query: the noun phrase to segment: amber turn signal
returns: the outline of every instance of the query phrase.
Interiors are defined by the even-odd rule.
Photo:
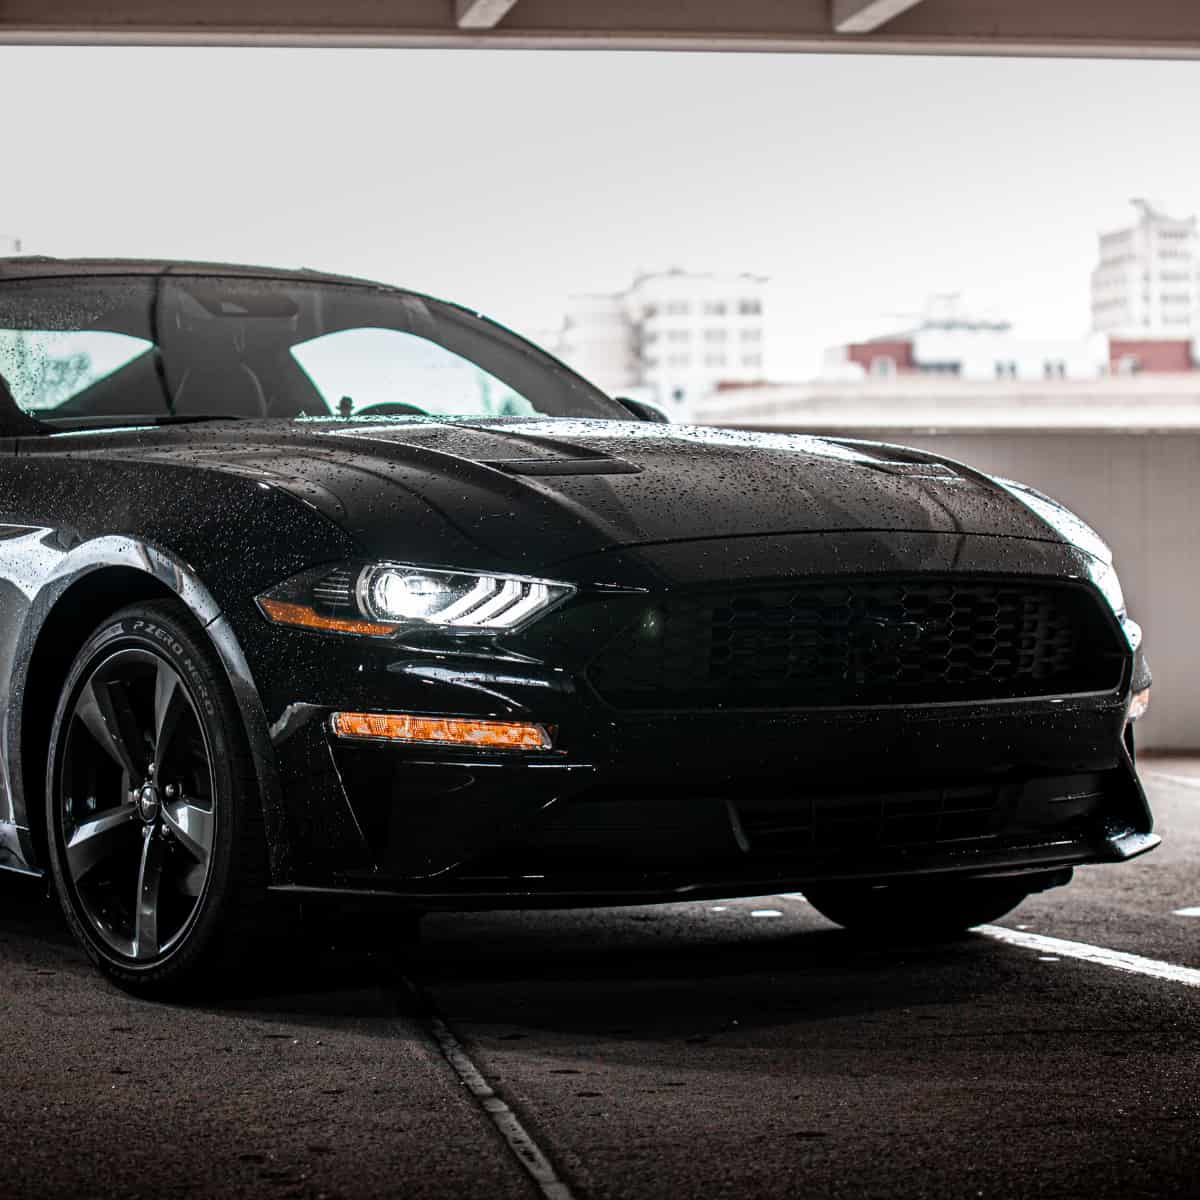
[[[550,735],[543,726],[534,723],[494,721],[452,717],[428,717],[405,714],[377,714],[338,712],[333,715],[331,725],[334,733],[342,738],[465,745],[498,749],[549,750],[552,746]]]
[[[1146,688],[1132,695],[1127,716],[1128,721],[1135,721],[1144,715],[1148,709],[1150,701],[1151,689]]]
[[[274,599],[269,597],[260,597],[258,602],[265,615],[275,623],[328,632],[353,633],[371,636],[386,636],[395,632],[394,626],[365,620],[338,618],[323,615],[306,605]]]

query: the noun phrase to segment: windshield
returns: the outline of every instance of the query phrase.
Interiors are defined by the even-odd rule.
[[[215,417],[330,418],[521,416],[628,418],[626,410],[544,352],[501,327],[449,304],[383,287],[285,279],[165,274],[13,281],[0,286],[0,379],[21,411],[41,421],[68,422]]]

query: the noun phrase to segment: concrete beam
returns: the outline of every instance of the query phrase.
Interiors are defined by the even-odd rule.
[[[464,30],[493,29],[514,6],[517,0],[455,0],[455,18],[457,27]]]
[[[872,32],[921,1],[919,0],[832,0],[832,22],[835,32],[842,34],[859,34]]]
[[[309,46],[703,51],[1056,55],[1084,57],[1200,58],[1200,4],[1168,0],[969,0],[919,0],[869,32],[849,34],[835,32],[833,0],[589,0],[524,0],[509,4],[499,0],[275,0],[0,0],[0,44]],[[875,10],[875,21],[883,21],[881,4],[857,0],[856,10]],[[485,11],[498,26],[467,25],[459,20],[483,21]]]

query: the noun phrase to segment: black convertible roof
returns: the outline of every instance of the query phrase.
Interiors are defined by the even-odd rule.
[[[112,275],[215,275],[346,284],[393,289],[393,285],[304,268],[292,269],[236,264],[165,260],[58,258],[27,256],[0,257],[0,280],[66,277],[96,277]]]

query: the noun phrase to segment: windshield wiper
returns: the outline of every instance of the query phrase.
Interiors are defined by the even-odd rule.
[[[174,414],[161,416],[153,418],[154,423],[161,426],[168,425],[209,422],[224,421],[239,421],[251,419],[240,414],[204,414]]]
[[[44,417],[40,419],[45,426],[62,429],[111,429],[167,426],[215,422],[242,421],[250,418],[235,414],[199,414],[121,414],[89,416],[55,417]]]

